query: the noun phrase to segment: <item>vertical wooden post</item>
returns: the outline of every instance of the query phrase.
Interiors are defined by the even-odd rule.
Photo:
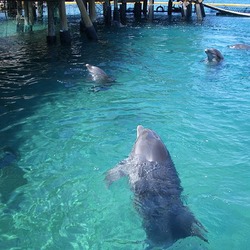
[[[47,4],[48,18],[48,30],[47,43],[50,44],[54,44],[56,41],[55,24],[54,21],[54,6],[55,8],[53,0],[51,1],[52,0],[47,0]]]
[[[89,0],[89,12],[90,18],[93,24],[96,23],[96,18],[97,20],[96,13],[96,9],[95,0]]]
[[[149,12],[148,10],[149,14],[149,21],[152,22],[154,18],[154,0],[149,0]]]
[[[173,4],[172,0],[169,0],[168,3],[168,16],[171,16],[172,14]]]
[[[71,38],[70,33],[68,27],[67,17],[66,13],[65,0],[60,0],[58,8],[59,7],[60,25],[60,40],[62,44],[70,44],[71,42]]]
[[[9,17],[15,17],[16,13],[17,4],[15,0],[7,0],[9,1],[4,1],[2,2],[7,2],[7,12]]]
[[[190,19],[190,18],[192,14],[192,5],[191,1],[187,0],[184,0],[182,4],[182,17],[187,20]]]
[[[122,4],[120,4],[120,20],[122,25],[126,25],[126,20],[127,22],[126,17],[126,0],[122,0]]]
[[[197,17],[198,20],[201,21],[205,15],[204,7],[202,3],[203,0],[197,0],[195,4],[196,13]]]
[[[114,5],[113,16],[113,20],[116,21],[120,22],[120,17],[118,7],[118,0],[114,0]]]
[[[38,1],[38,7],[37,5],[38,9],[38,16],[37,14],[38,21],[42,21],[43,19],[43,1],[39,0],[41,1]]]
[[[17,1],[17,8],[16,23],[16,31],[19,32],[23,32],[24,30],[24,19],[22,17],[22,5],[21,1]]]
[[[81,13],[81,17],[83,22],[85,26],[86,27],[85,32],[88,38],[91,40],[97,41],[98,39],[96,31],[90,19],[86,10],[86,8],[82,0],[76,0],[76,2]]]
[[[134,5],[134,17],[136,21],[140,21],[141,19],[141,8],[142,6],[139,0],[136,0],[135,4]]]
[[[29,31],[29,2],[26,0],[23,2],[24,14],[24,29],[25,33],[27,31]]]
[[[143,0],[143,14],[145,18],[147,15],[147,6],[148,0]]]
[[[23,2],[24,14],[24,31],[27,32],[31,31],[33,30],[34,18],[34,3],[31,1],[26,0]]]
[[[111,9],[110,0],[105,0],[104,4],[103,2],[103,7],[104,21],[107,26],[111,26]]]
[[[35,19],[34,12],[34,2],[30,1],[28,3],[28,25],[29,26],[25,27],[26,31],[31,31],[33,30],[34,20]]]
[[[187,6],[187,13],[186,16],[187,14],[186,19],[189,20],[191,18],[192,14],[192,2],[190,1],[188,1],[187,4],[186,8]]]

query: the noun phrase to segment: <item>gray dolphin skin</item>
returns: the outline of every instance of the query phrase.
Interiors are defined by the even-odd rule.
[[[184,238],[191,236],[196,236],[206,242],[209,242],[205,237],[206,230],[202,225],[195,217],[188,207],[183,204],[181,197],[183,189],[172,159],[166,147],[158,135],[152,130],[139,125],[137,128],[137,139],[129,156],[106,173],[105,181],[108,187],[115,181],[125,176],[128,176],[131,189],[134,194],[134,201],[136,209],[143,219],[143,226],[147,236],[148,249],[157,246],[168,247],[178,240]]]
[[[84,65],[86,66],[88,71],[92,77],[92,80],[96,82],[103,83],[107,83],[114,82],[115,80],[115,79],[107,75],[103,70],[98,67],[88,64]]]
[[[232,49],[245,50],[250,50],[250,45],[244,44],[236,44],[232,45],[227,46]]]
[[[224,58],[220,51],[214,48],[207,48],[206,50],[205,48],[205,52],[207,55],[207,61],[211,63],[217,63],[221,62]]]

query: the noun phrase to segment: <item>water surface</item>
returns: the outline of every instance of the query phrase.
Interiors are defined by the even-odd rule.
[[[250,92],[250,51],[232,50],[226,46],[235,43],[249,43],[249,19],[209,16],[203,23],[175,21],[156,21],[152,24],[133,24],[121,29],[98,27],[99,43],[90,43],[78,33],[78,22],[71,23],[72,47],[64,47],[59,44],[49,47],[45,44],[46,30],[27,34],[0,38],[0,88],[1,92],[0,107],[0,164],[0,200],[0,249],[144,249],[145,232],[142,227],[140,218],[133,207],[133,196],[125,179],[113,184],[109,190],[104,186],[104,173],[129,154],[136,136],[136,126],[140,124],[155,130],[162,138],[169,150],[180,176],[187,204],[208,231],[209,245],[196,238],[188,238],[177,242],[171,249],[248,249],[250,225],[249,170]],[[88,79],[85,63],[97,65],[118,80],[105,91],[99,91],[99,86]],[[203,50],[208,47],[217,47],[226,58],[220,66],[209,66],[202,61],[206,56]]]

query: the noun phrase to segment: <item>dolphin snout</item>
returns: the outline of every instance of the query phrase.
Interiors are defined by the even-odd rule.
[[[139,137],[141,133],[144,129],[145,128],[141,125],[138,125],[137,128],[137,139]]]

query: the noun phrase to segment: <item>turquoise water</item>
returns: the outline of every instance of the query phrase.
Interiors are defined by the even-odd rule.
[[[0,87],[1,91],[0,108],[0,181],[0,249],[144,249],[145,233],[141,225],[142,221],[133,206],[133,196],[126,179],[114,183],[108,191],[104,183],[104,173],[129,154],[136,137],[136,126],[140,124],[155,130],[162,138],[170,152],[180,176],[187,204],[208,231],[208,244],[195,237],[179,241],[169,249],[249,249],[250,213],[249,155],[250,109],[250,51],[231,50],[226,46],[235,43],[250,43],[249,19],[210,16],[201,24],[194,22],[184,23],[179,20],[171,23],[164,21],[151,24],[135,24],[121,29],[98,27],[99,43],[91,43],[79,35],[77,23],[71,23],[72,47],[54,46],[48,47],[45,42],[46,30],[23,35],[0,38]],[[88,79],[85,67],[86,62],[98,66],[118,80],[106,91],[99,91],[99,86]],[[220,66],[210,66],[201,61],[205,58],[204,50],[208,47],[217,47],[226,58]]]

